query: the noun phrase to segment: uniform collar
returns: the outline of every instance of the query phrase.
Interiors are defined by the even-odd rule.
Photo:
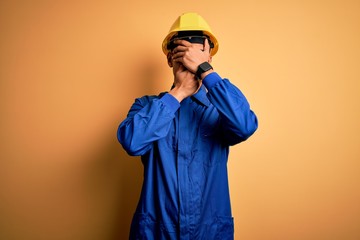
[[[207,92],[206,87],[202,84],[198,92],[191,96],[191,100],[192,99],[207,107],[210,105],[210,102],[207,96]],[[171,89],[175,88],[174,87],[174,85],[172,85]]]
[[[208,107],[210,104],[210,102],[207,96],[207,91],[204,85],[202,83],[202,85],[197,93],[192,96],[191,98],[192,98],[204,105]]]

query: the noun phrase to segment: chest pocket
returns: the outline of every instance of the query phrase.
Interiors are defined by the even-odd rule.
[[[200,136],[205,139],[211,138],[215,138],[219,136],[220,122],[220,116],[218,112],[215,108],[210,109],[212,110],[205,111],[200,120],[200,126],[199,130],[200,132]]]

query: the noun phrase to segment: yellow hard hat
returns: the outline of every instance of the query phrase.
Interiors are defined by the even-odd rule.
[[[198,14],[193,12],[188,12],[190,13],[185,13],[178,17],[171,27],[167,35],[163,41],[162,45],[162,49],[165,54],[166,55],[167,55],[169,51],[167,47],[168,44],[171,38],[179,32],[182,31],[202,31],[204,35],[207,35],[210,39],[210,40],[214,45],[214,46],[211,52],[211,56],[215,55],[218,50],[218,42],[206,21]]]

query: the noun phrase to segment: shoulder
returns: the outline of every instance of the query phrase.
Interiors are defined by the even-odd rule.
[[[157,99],[159,99],[168,92],[161,92],[160,94],[156,95],[145,95],[141,97],[135,99],[135,103],[142,104],[140,105],[145,105]]]

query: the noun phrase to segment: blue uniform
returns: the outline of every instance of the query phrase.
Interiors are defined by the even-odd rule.
[[[241,91],[226,79],[222,79],[217,73],[213,72],[206,76],[200,89],[196,94],[185,99],[180,104],[171,94],[163,93],[157,96],[145,96],[136,100],[129,112],[127,117],[120,125],[118,129],[118,140],[129,155],[140,156],[144,167],[144,180],[139,202],[131,224],[130,239],[151,239],[155,240],[170,239],[186,239],[190,240],[203,239],[209,240],[216,239],[233,239],[234,233],[234,225],[231,211],[228,182],[227,165],[229,150],[229,146],[242,142],[254,133],[257,128],[257,119]]]

